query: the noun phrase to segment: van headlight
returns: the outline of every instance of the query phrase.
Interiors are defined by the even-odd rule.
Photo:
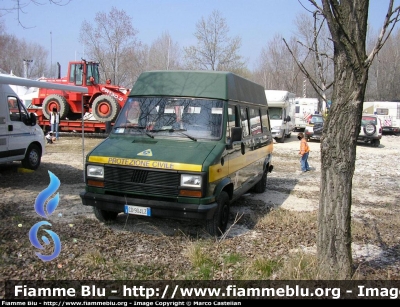
[[[104,178],[104,168],[103,166],[95,165],[88,165],[87,168],[87,176],[89,177]]]
[[[201,188],[202,184],[202,179],[200,175],[182,174],[181,177],[181,183],[180,181],[181,186],[186,187],[190,187]]]

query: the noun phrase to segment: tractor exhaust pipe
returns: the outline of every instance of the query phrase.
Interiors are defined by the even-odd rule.
[[[58,72],[57,79],[61,79],[61,66],[59,62],[57,62]]]

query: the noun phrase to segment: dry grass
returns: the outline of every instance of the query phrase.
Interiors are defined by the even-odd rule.
[[[72,227],[61,219],[52,224],[53,230],[59,235],[63,245],[61,255],[53,261],[44,263],[35,256],[35,251],[27,238],[27,233],[36,220],[26,214],[26,203],[7,200],[0,207],[0,231],[2,235],[0,247],[0,269],[1,281],[10,279],[27,280],[48,279],[83,280],[87,279],[100,280],[282,280],[316,280],[322,275],[317,271],[316,256],[317,212],[296,212],[283,209],[259,210],[251,217],[248,232],[242,235],[229,236],[231,229],[220,239],[196,237],[192,234],[179,229],[172,235],[166,234],[164,229],[152,229],[151,233],[140,231],[140,221],[134,230],[126,230],[124,221],[122,225],[102,224],[95,220],[92,215],[77,214]],[[354,279],[373,280],[400,279],[399,261],[400,257],[399,237],[400,229],[399,209],[392,205],[363,204],[362,211],[355,212],[352,221],[352,237],[354,246],[380,252],[360,257],[354,247],[353,253],[355,273]],[[73,150],[80,160],[81,148],[79,141],[64,138],[59,143],[48,147],[48,154],[62,153],[68,157]],[[38,191],[32,183],[23,182],[28,176],[16,176],[10,171],[10,176],[4,173],[3,189],[10,189],[18,186],[22,188],[31,183],[33,195]],[[61,183],[74,185],[81,180],[81,174],[66,171]],[[85,142],[86,151],[102,140],[87,138]],[[36,177],[44,176],[47,185],[47,169],[35,173]],[[241,223],[244,217],[236,215],[234,223]],[[54,167],[49,162],[48,167]]]

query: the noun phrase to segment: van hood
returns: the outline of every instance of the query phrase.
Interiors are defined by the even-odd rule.
[[[281,119],[270,119],[270,126],[273,127],[281,127],[283,123],[283,120]]]
[[[203,163],[215,147],[214,143],[207,142],[183,141],[177,141],[169,139],[165,140],[134,138],[136,139],[126,138],[108,138],[101,143],[90,152],[87,157],[87,162],[96,162],[100,163],[133,166],[137,166],[166,169],[181,170],[201,171]]]

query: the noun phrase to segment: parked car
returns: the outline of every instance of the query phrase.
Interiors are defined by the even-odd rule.
[[[313,114],[306,125],[304,132],[307,141],[310,141],[311,139],[320,140],[322,136],[322,132],[323,128],[324,120],[323,116],[320,114]]]
[[[361,126],[360,131],[357,140],[362,142],[371,144],[374,147],[379,147],[380,143],[380,139],[382,138],[382,124],[380,119],[377,115],[373,114],[364,114],[362,115]]]

